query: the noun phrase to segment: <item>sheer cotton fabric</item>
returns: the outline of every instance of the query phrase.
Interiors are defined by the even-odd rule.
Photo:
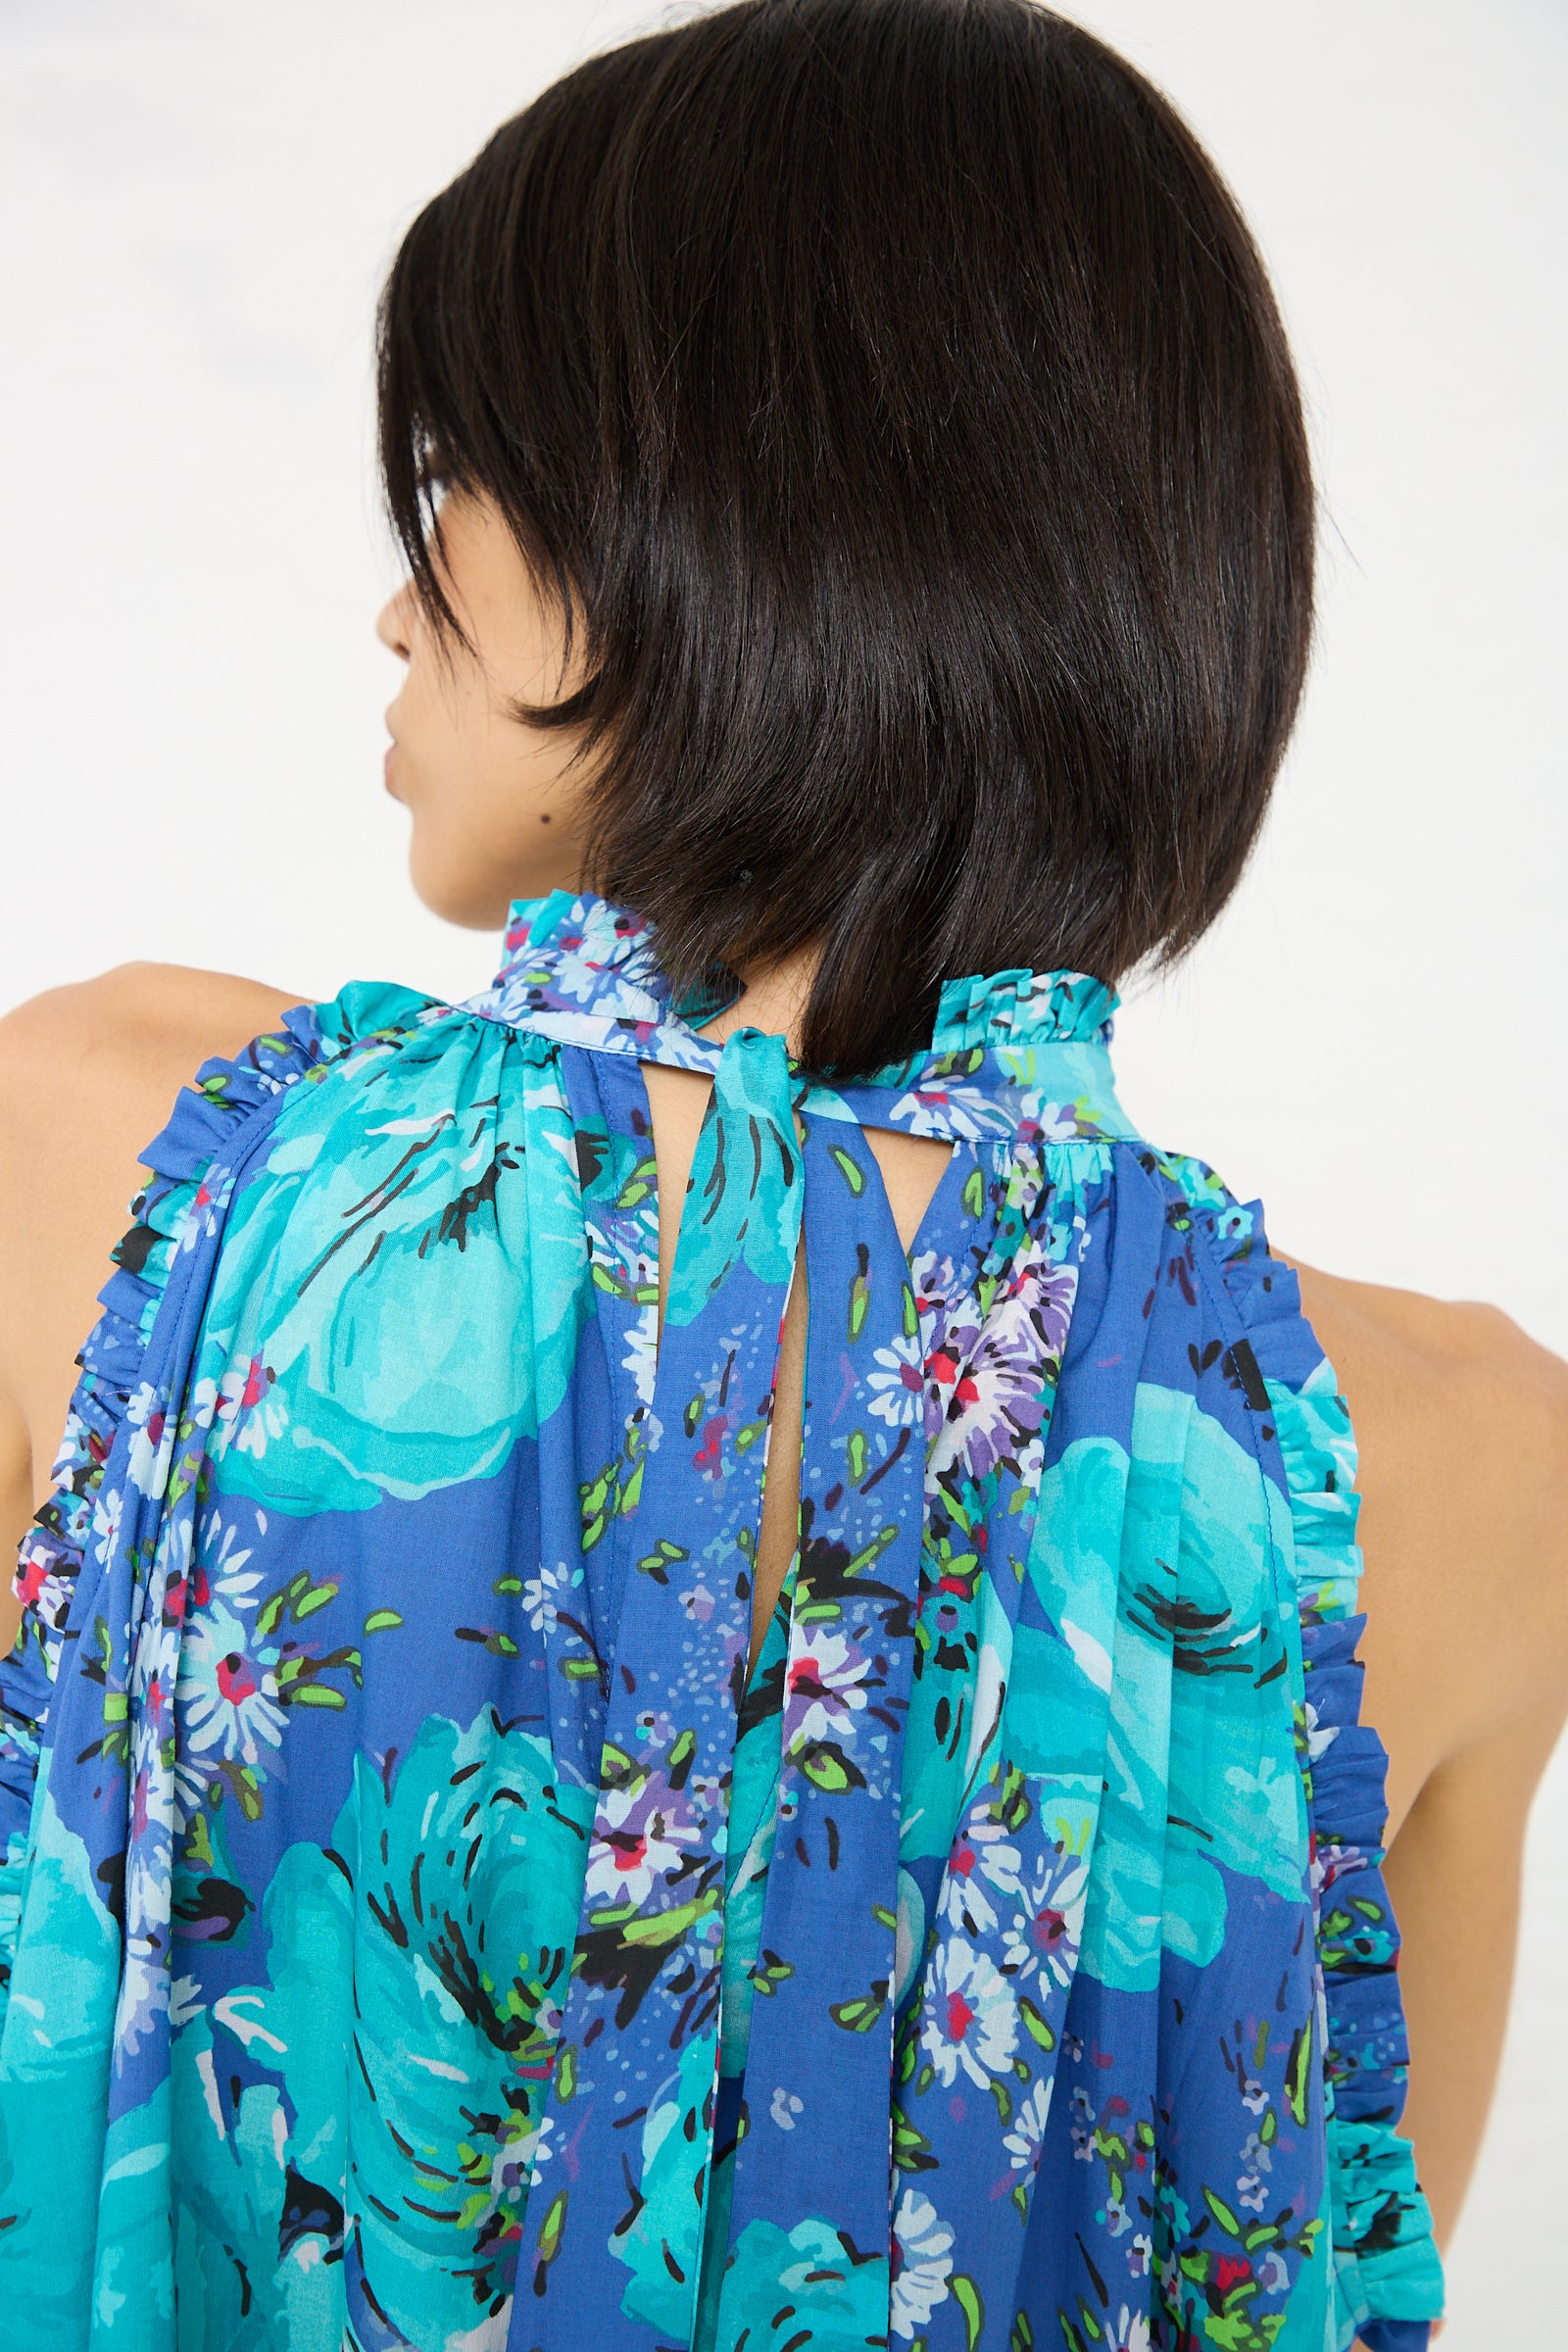
[[[811,1081],[755,1029],[715,1046],[668,1000],[650,934],[624,909],[563,894],[515,907],[498,982],[464,1008],[360,986],[201,1076],[165,1132],[90,1343],[49,1502],[22,1552],[24,1636],[0,1681],[7,2003],[0,2048],[0,2245],[16,2345],[521,2352],[545,2348],[1089,2347],[1419,2347],[1442,2297],[1427,2217],[1397,2122],[1406,2057],[1380,1858],[1383,1751],[1358,1719],[1354,1451],[1343,1399],[1259,1223],[1204,1167],[1143,1143],[1110,1085],[1110,992],[1081,974],[1009,972],[948,985],[928,1053],[841,1091]],[[745,1667],[780,1320],[803,1241],[809,1309],[798,1552],[754,1671]],[[641,1060],[712,1078],[659,1339],[656,1181]],[[953,1156],[907,1254],[894,1229],[865,1126],[942,1138]]]

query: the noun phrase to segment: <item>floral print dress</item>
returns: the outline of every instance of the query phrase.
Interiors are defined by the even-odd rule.
[[[24,1632],[1,1678],[0,2256],[9,2352],[1025,2352],[1414,2351],[1441,2306],[1441,2278],[1399,2117],[1407,2059],[1380,1859],[1383,1750],[1358,1718],[1354,1452],[1345,1403],[1258,1221],[1204,1166],[1143,1142],[1110,1084],[1110,992],[1082,974],[1011,971],[948,984],[928,1050],[859,1085],[814,1083],[760,1031],[704,1039],[716,1001],[672,1005],[648,930],[623,908],[560,893],[515,907],[497,983],[466,1007],[362,984],[202,1072],[162,1136],[87,1348],[51,1497],[21,1551]],[[803,1240],[809,1307],[798,1548],[750,1674],[752,1589],[782,1313]],[[711,1076],[661,1337],[657,1191],[643,1061]],[[941,1139],[952,1155],[909,1251],[895,1231],[866,1126]]]

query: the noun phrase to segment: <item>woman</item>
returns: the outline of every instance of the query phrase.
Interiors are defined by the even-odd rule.
[[[1088,35],[1020,0],[752,0],[598,59],[543,95],[414,224],[388,281],[379,328],[383,473],[412,576],[379,624],[408,673],[388,717],[420,895],[456,921],[508,927],[500,976],[466,1007],[362,984],[315,1009],[250,982],[140,967],[28,1006],[9,1021],[5,1359],[24,1620],[3,1683],[10,1980],[0,2062],[0,2250],[16,2345],[707,2346],[1419,2346],[1442,2302],[1426,2199],[1447,2228],[1475,2147],[1501,2033],[1523,1815],[1564,1711],[1564,1373],[1499,1317],[1294,1272],[1210,1170],[1139,1138],[1109,1081],[1113,982],[1213,921],[1255,838],[1298,699],[1309,636],[1312,509],[1298,392],[1266,279],[1214,170],[1161,99]],[[132,1157],[197,1063],[166,1129],[67,1398]],[[1357,1507],[1368,1547],[1367,1722],[1359,1723]],[[1416,2071],[1401,2137],[1405,2060],[1386,1842]],[[1493,1930],[1453,1967],[1449,1922],[1460,1906]]]

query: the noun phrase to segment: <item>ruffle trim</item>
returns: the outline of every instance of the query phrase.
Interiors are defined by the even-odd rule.
[[[294,1083],[318,1076],[350,1051],[374,1051],[434,1020],[454,1017],[456,1008],[394,986],[356,982],[327,1002],[287,1010],[277,1029],[255,1038],[235,1058],[210,1057],[178,1096],[170,1119],[140,1157],[150,1179],[131,1203],[132,1225],[112,1253],[114,1271],[98,1297],[102,1312],[83,1346],[50,1493],[20,1546],[13,1589],[24,1604],[24,1634],[0,1680],[0,1800],[8,1784],[12,1740],[22,1757],[31,1738],[33,1761],[78,1578],[94,1530],[99,1491],[115,1439],[128,1421],[155,1449],[161,1440],[152,1391],[142,1378],[146,1350],[173,1264],[220,1213],[242,1129]],[[30,1717],[22,1709],[26,1674],[33,1669],[40,1707]]]
[[[1252,1360],[1236,1364],[1248,1399],[1273,1422],[1291,1504],[1305,1698],[1298,1734],[1309,1814],[1334,2256],[1335,2340],[1343,2352],[1358,2338],[1373,2352],[1422,2352],[1445,2299],[1442,2269],[1410,2143],[1396,2132],[1407,2092],[1408,2047],[1396,1970],[1399,1938],[1383,1878],[1387,1754],[1377,1731],[1359,1721],[1363,1669],[1355,1653],[1366,1619],[1355,1612],[1362,1562],[1357,1541],[1356,1450],[1348,1406],[1301,1306],[1298,1277],[1269,1253],[1259,1202],[1238,1203],[1203,1170],[1208,1200],[1194,1201],[1194,1222],[1206,1231]]]
[[[982,1048],[1021,1047],[1048,1041],[1109,1043],[1119,1000],[1115,991],[1092,976],[1064,969],[1037,972],[1021,968],[944,982],[930,1049],[934,1056]]]
[[[20,1546],[13,1588],[24,1607],[22,1634],[0,1676],[0,1986],[9,1982],[33,1794],[53,1689],[71,1627],[78,1581],[100,1531],[100,1489],[116,1439],[128,1422],[156,1449],[162,1439],[161,1415],[142,1369],[154,1323],[175,1259],[222,1203],[223,1168],[245,1124],[284,1090],[339,1055],[356,1038],[342,999],[330,1005],[290,1009],[276,1031],[258,1038],[234,1059],[209,1058],[177,1099],[172,1117],[141,1157],[149,1180],[130,1205],[133,1223],[113,1253],[114,1271],[98,1297],[102,1311],[83,1347],[49,1494]]]

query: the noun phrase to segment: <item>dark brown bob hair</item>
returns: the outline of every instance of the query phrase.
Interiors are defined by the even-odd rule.
[[[381,458],[389,514],[443,645],[463,634],[431,562],[432,468],[495,501],[537,577],[558,594],[585,685],[526,719],[583,729],[592,886],[650,919],[676,988],[819,945],[803,1049],[808,1066],[855,1075],[919,1048],[945,978],[1014,967],[1073,967],[1113,982],[1144,958],[1172,959],[1215,919],[1254,840],[1298,700],[1310,632],[1314,508],[1298,388],[1266,273],[1234,200],[1191,131],[1142,75],[1077,25],[1026,0],[743,0],[595,57],[543,92],[413,222],[387,279],[377,322]]]

